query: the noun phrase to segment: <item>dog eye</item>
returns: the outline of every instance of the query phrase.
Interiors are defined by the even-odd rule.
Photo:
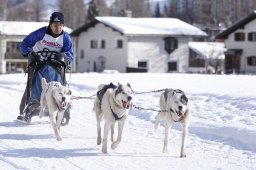
[[[182,104],[187,105],[187,101],[182,99],[181,102]]]

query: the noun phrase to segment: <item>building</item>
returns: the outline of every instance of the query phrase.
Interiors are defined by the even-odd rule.
[[[48,26],[49,22],[27,22],[7,21],[0,21],[0,73],[23,72],[27,65],[27,59],[22,56],[19,50],[19,46],[21,42],[27,35],[35,30],[44,26]],[[64,29],[68,32],[69,32],[73,31],[69,28],[65,27]]]
[[[233,73],[252,74],[256,74],[256,29],[255,31],[256,25],[256,11],[254,11],[254,12],[234,24],[225,30],[221,32],[216,36],[216,40],[224,42],[227,50],[225,53],[225,72],[228,73]]]
[[[225,57],[224,53],[226,49],[224,47],[224,43],[220,42],[189,42],[189,65],[191,72],[204,73],[215,73],[217,74],[224,73],[224,61]]]
[[[188,42],[203,36],[207,36],[207,34],[199,29],[178,19],[172,18],[140,18],[118,17],[96,17],[96,19],[73,31],[71,35],[75,40],[76,47],[77,65],[76,63],[77,72],[101,72],[104,70],[116,70],[120,72],[191,72],[189,65],[189,51]]]

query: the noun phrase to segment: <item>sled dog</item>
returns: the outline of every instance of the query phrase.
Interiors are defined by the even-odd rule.
[[[165,135],[163,149],[163,153],[169,152],[168,151],[167,147],[168,143],[168,138],[169,128],[175,123],[181,123],[182,125],[182,142],[180,154],[180,157],[186,157],[185,149],[186,145],[186,142],[188,134],[188,128],[190,113],[190,109],[188,101],[188,99],[183,91],[178,89],[174,90],[175,89],[167,89],[161,94],[160,99],[160,110],[156,117],[155,122],[155,129],[157,129],[161,120],[165,120]]]
[[[99,85],[96,99],[94,103],[93,111],[96,113],[97,127],[97,144],[99,145],[103,142],[102,147],[102,151],[103,153],[107,153],[107,142],[109,131],[110,129],[111,131],[111,139],[112,143],[111,148],[113,149],[117,148],[117,147],[121,141],[123,128],[125,121],[132,106],[132,98],[133,92],[130,85],[129,84],[125,85],[118,84],[118,86],[116,86],[111,83],[112,84],[106,85]],[[114,141],[114,131],[115,123],[118,122],[118,134],[117,139],[118,140]],[[101,132],[101,122],[104,118],[105,121],[103,139],[103,141],[102,142]]]
[[[61,85],[61,83],[59,82],[54,81],[47,83],[45,78],[42,78],[41,83],[42,81],[42,90],[40,102],[41,109],[40,110],[39,116],[41,119],[44,115],[44,113],[47,106],[49,111],[49,116],[52,127],[57,140],[59,141],[61,140],[60,133],[60,128],[61,122],[63,118],[65,110],[69,107],[70,107],[71,91],[66,87]]]

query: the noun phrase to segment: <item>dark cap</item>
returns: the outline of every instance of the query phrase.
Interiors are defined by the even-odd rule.
[[[62,22],[60,23],[64,24],[64,15],[60,12],[53,12],[51,15],[49,23],[50,25],[54,22]]]

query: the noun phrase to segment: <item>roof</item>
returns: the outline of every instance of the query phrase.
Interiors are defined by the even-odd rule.
[[[48,26],[50,24],[47,22],[29,22],[11,21],[0,21],[0,35],[25,35],[25,36],[29,34],[37,29],[38,29],[44,26]],[[68,32],[68,33],[72,32],[72,29],[68,28],[69,27],[64,27],[64,30]]]
[[[225,57],[224,53],[225,51],[224,43],[218,42],[189,42],[189,48],[193,50],[195,52],[201,56],[198,57],[202,57],[204,59],[213,58],[224,59]]]
[[[243,29],[246,24],[247,24],[256,18],[256,11],[255,11],[246,17],[240,20],[222,32],[220,32],[220,33],[216,35],[216,39],[226,39],[229,37],[227,36],[234,32],[238,29]]]
[[[198,28],[191,25],[178,19],[174,18],[141,18],[119,17],[96,17],[95,20],[89,23],[84,25],[73,32],[70,34],[73,36],[78,36],[81,32],[86,31],[91,27],[98,23],[101,23],[121,33],[121,34],[130,35],[174,35],[179,36],[183,35],[196,36],[207,36],[207,34]]]

